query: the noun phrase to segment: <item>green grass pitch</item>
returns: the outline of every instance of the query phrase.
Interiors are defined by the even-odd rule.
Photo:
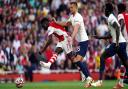
[[[83,87],[84,85],[84,83],[75,81],[71,81],[69,82],[47,82],[33,83],[25,83],[24,87],[20,88],[21,89],[87,89]],[[112,81],[108,80],[109,81],[104,81],[103,85],[104,86],[100,87],[95,88],[97,87],[91,87],[88,89],[113,89],[111,88],[115,85],[116,81]],[[0,89],[18,89],[14,86],[16,85],[12,83],[8,83],[6,84],[0,84]],[[125,85],[125,88],[122,89],[128,89],[128,85]]]

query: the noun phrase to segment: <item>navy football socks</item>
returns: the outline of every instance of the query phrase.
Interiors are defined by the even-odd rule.
[[[77,64],[76,65],[81,68],[79,69],[82,71],[86,78],[89,76],[90,76],[88,69],[86,65],[87,64],[82,63],[84,62],[79,61],[75,63]]]

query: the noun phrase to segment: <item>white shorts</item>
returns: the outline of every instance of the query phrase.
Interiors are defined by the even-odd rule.
[[[64,41],[58,42],[56,47],[61,47],[66,53],[67,54],[71,52],[72,51],[73,51],[72,45],[72,41],[70,36],[66,36],[65,38],[64,36]]]

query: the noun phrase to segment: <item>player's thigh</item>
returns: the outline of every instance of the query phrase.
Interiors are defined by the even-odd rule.
[[[88,47],[88,41],[83,41],[85,42],[80,42],[77,48],[77,55],[80,55],[77,57],[82,56],[80,57],[85,57]]]
[[[65,54],[71,53],[69,52],[73,51],[72,42],[70,42],[67,38],[66,40],[61,42],[63,50],[67,53]]]
[[[116,44],[113,43],[109,45],[102,54],[101,56],[101,60],[102,58],[106,59],[106,58],[114,56],[116,53]]]
[[[119,45],[118,52],[117,53],[123,63],[127,62],[125,61],[128,60],[128,57],[126,47],[127,46],[125,42],[124,43],[120,43]]]
[[[73,63],[74,62],[82,61],[83,59],[84,58],[80,55],[78,55],[73,59]]]

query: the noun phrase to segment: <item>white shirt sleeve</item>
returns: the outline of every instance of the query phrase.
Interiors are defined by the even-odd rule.
[[[74,22],[75,26],[77,24],[81,25],[79,24],[82,22],[82,18],[80,17],[75,17]]]
[[[48,36],[52,34],[53,34],[54,30],[54,28],[50,26],[50,28],[49,26],[47,32]]]
[[[114,15],[110,15],[110,18],[109,16],[108,21],[111,25],[115,22],[118,24],[118,22],[115,16]]]
[[[124,18],[123,14],[119,14],[118,17],[118,21],[122,19],[124,19]]]
[[[71,16],[70,16],[67,21],[67,22],[71,22]]]

